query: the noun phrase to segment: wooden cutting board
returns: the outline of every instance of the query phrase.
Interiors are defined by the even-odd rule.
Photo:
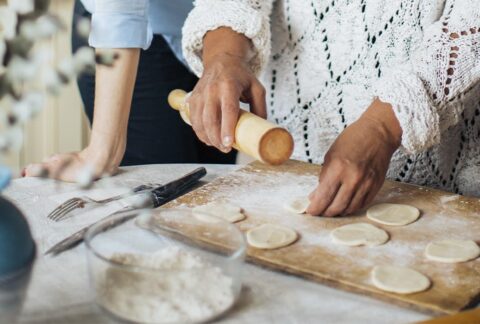
[[[397,227],[374,224],[388,232],[391,238],[385,245],[374,247],[354,247],[338,246],[331,241],[329,234],[334,228],[346,224],[358,222],[374,223],[367,219],[364,211],[349,217],[328,218],[294,214],[284,210],[283,203],[297,196],[306,196],[316,187],[319,166],[291,160],[282,166],[272,167],[255,162],[224,177],[218,178],[210,183],[170,203],[165,207],[192,207],[212,201],[228,201],[243,207],[248,218],[236,224],[243,231],[264,223],[283,224],[296,230],[301,238],[291,246],[269,251],[249,248],[247,254],[248,260],[253,263],[342,289],[368,295],[386,301],[431,314],[451,314],[476,304],[480,296],[480,259],[460,264],[447,264],[428,261],[424,256],[424,249],[430,241],[444,239],[469,239],[480,242],[480,200],[422,187],[389,181],[385,183],[374,203],[387,202],[409,204],[422,210],[421,218],[413,224]],[[370,277],[370,271],[376,265],[386,265],[408,266],[428,276],[433,282],[431,289],[420,293],[403,295],[385,292],[373,287]]]

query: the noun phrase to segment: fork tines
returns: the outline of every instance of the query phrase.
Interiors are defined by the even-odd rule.
[[[47,217],[52,220],[57,222],[62,220],[72,211],[77,208],[82,208],[85,203],[85,201],[81,198],[79,198],[75,197],[68,200],[63,203],[52,211]]]

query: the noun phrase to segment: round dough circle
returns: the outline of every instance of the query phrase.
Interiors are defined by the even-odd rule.
[[[331,232],[331,237],[334,242],[338,244],[346,245],[351,246],[357,246],[361,245],[374,246],[383,244],[388,241],[389,237],[388,233],[382,229],[367,223],[355,223],[342,226],[337,228]]]
[[[310,200],[306,197],[298,197],[288,202],[284,205],[284,209],[290,212],[301,214],[305,213],[310,203]]]
[[[456,263],[468,261],[477,258],[480,254],[480,249],[478,245],[473,241],[469,240],[443,240],[429,243],[426,248],[425,253],[427,259],[434,261],[446,263]]]
[[[226,203],[210,203],[208,204],[199,206],[192,208],[192,213],[194,217],[201,221],[213,223],[218,221],[217,218],[225,220],[232,223],[240,221],[245,219],[247,217],[242,213],[242,209],[238,206],[232,204]]]
[[[298,236],[297,232],[290,228],[284,226],[273,224],[264,224],[249,230],[246,234],[247,242],[252,246],[261,249],[274,249],[287,246],[291,244],[297,240]]]
[[[421,273],[410,268],[394,266],[376,266],[372,271],[372,280],[374,285],[381,290],[402,294],[407,294],[419,292],[426,290],[430,287],[431,284],[430,279]]]
[[[401,226],[409,224],[417,220],[420,215],[420,211],[416,208],[412,206],[401,204],[381,203],[383,204],[378,204],[371,207],[367,210],[367,218],[372,220],[381,224],[395,226]]]

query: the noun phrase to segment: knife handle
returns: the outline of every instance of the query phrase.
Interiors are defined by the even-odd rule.
[[[153,208],[157,208],[167,202],[176,198],[186,190],[190,188],[200,179],[204,177],[208,173],[204,167],[200,167],[180,178],[167,184],[152,190],[151,195],[152,193]]]
[[[272,165],[278,165],[283,163],[288,160],[293,152],[294,144],[293,138],[287,130],[247,111],[240,109],[239,116],[235,130],[233,147],[238,150],[264,163]],[[179,88],[170,92],[168,99],[169,105],[174,109],[179,111],[182,118],[187,124],[191,125],[190,120],[190,111],[188,103],[186,101],[187,97],[187,93]]]

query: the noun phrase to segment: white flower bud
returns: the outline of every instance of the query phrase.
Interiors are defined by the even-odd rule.
[[[74,62],[75,70],[78,74],[79,73],[83,72],[86,68],[93,67],[95,66],[95,52],[93,48],[88,47],[84,46],[86,47],[80,47],[74,55]]]
[[[17,15],[15,11],[14,11],[9,7],[4,6],[0,6],[0,39],[4,39],[9,40],[14,38],[16,34],[17,19]]]
[[[30,40],[35,40],[38,36],[38,32],[36,23],[32,21],[28,20],[23,22],[20,26],[20,35]]]
[[[45,96],[40,92],[33,91],[25,94],[23,100],[29,103],[30,106],[32,110],[32,114],[34,115],[41,111],[45,104]]]
[[[34,0],[8,0],[8,6],[13,10],[19,14],[23,14],[21,15],[27,14],[33,12],[34,8]]]
[[[31,118],[33,114],[33,110],[31,105],[28,101],[24,100],[20,100],[22,101],[18,101],[13,104],[12,111],[13,115],[17,118],[18,122],[23,123],[27,121]]]
[[[13,126],[15,127],[10,127],[4,134],[6,141],[6,145],[5,149],[8,150],[19,151],[23,143],[23,133],[22,128],[18,126]]]
[[[46,87],[49,93],[53,95],[57,95],[59,94],[62,87],[63,83],[60,77],[56,71],[50,68],[47,68],[42,74],[42,81],[43,83]]]
[[[62,23],[56,16],[48,15],[44,15],[39,17],[36,21],[37,35],[41,38],[47,38],[52,36],[63,28],[63,24]]]
[[[37,68],[34,62],[30,61],[18,56],[14,56],[10,61],[7,67],[7,75],[8,79],[14,83],[18,82],[31,80],[34,78],[37,71]]]
[[[87,189],[91,187],[93,185],[94,179],[93,167],[89,165],[86,165],[78,174],[76,179],[76,183],[83,189]]]
[[[58,66],[58,70],[63,76],[68,78],[71,79],[75,78],[77,74],[76,73],[74,61],[72,58],[65,58],[60,62]]]
[[[144,208],[149,207],[152,203],[150,195],[146,193],[139,193],[126,198],[126,202],[128,206],[130,206],[134,208]]]
[[[97,59],[97,63],[108,66],[113,66],[113,65],[115,61],[118,57],[118,52],[117,52],[113,50],[103,50],[98,54]]]
[[[91,30],[91,22],[89,18],[82,18],[77,22],[76,29],[78,35],[84,38],[88,38]]]

